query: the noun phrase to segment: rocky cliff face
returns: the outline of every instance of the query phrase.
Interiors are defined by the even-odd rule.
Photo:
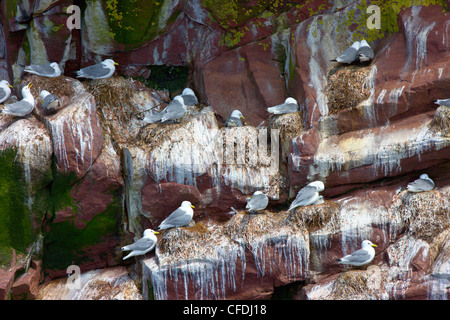
[[[140,299],[122,265],[137,274],[144,299],[268,299],[288,285],[291,299],[449,299],[449,217],[450,145],[448,108],[434,103],[437,98],[450,98],[450,53],[448,4],[444,1],[427,1],[415,6],[405,2],[391,13],[380,0],[370,2],[381,6],[383,21],[381,30],[367,30],[365,9],[368,3],[355,1],[258,1],[257,5],[238,1],[221,2],[220,8],[215,1],[149,1],[138,10],[134,1],[81,1],[81,29],[67,30],[65,8],[74,1],[2,1],[0,5],[0,75],[15,84],[14,92],[30,81],[37,103],[32,115],[22,118],[0,115],[0,299],[99,298],[104,284],[112,290],[103,298]],[[153,65],[185,66],[189,69],[188,84],[201,100],[199,106],[191,107],[179,123],[146,125],[142,121],[146,114],[162,109],[177,92],[147,88]],[[140,237],[145,228],[154,228],[185,199],[195,204],[194,226],[163,231],[154,252],[122,263],[120,247]],[[331,61],[352,42],[364,38],[369,39],[376,56],[369,64],[342,66]],[[120,64],[114,78],[79,82],[70,72],[106,57],[113,57]],[[325,202],[286,213],[289,203],[301,187],[316,179],[325,182]],[[368,268],[347,270],[334,260],[359,248],[365,238],[377,244],[375,258]],[[22,74],[24,64],[57,61],[65,75],[54,79]],[[86,281],[82,292],[64,292],[61,279],[69,265],[79,265]],[[54,115],[43,114],[37,97],[43,87],[59,96],[63,104]],[[243,212],[247,199],[256,189],[265,191],[271,202],[262,214]],[[266,108],[282,102],[289,95],[299,100],[300,112],[271,117]],[[435,190],[414,194],[403,189],[425,171],[435,182]],[[236,108],[246,116],[247,127],[223,128],[223,120]],[[105,277],[118,278],[117,287],[105,283]],[[116,294],[125,287],[126,297]]]

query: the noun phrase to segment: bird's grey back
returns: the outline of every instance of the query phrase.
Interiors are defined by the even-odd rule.
[[[182,95],[183,101],[184,99],[184,104],[187,106],[193,106],[198,104],[198,100],[195,96],[191,95]]]
[[[347,260],[348,259],[352,262],[362,263],[363,262],[370,258],[370,255],[368,251],[363,249],[360,249],[356,251],[352,253],[351,253],[350,257],[347,257]]]
[[[266,195],[262,194],[257,194],[250,199],[248,203],[248,209],[252,210],[253,209],[257,209],[261,210],[265,208],[268,204],[268,199]]]
[[[357,55],[362,54],[370,59],[372,59],[374,57],[374,53],[372,49],[371,48],[366,46],[363,46],[359,48],[357,52]]]
[[[450,98],[448,99],[438,99],[436,102],[436,104],[443,105],[447,107],[450,107]]]
[[[303,187],[298,193],[295,199],[291,204],[290,208],[292,208],[298,206],[303,206],[311,204],[315,202],[314,198],[318,196],[318,192],[316,188],[312,186],[306,185],[308,186]]]
[[[298,111],[298,105],[294,103],[286,103],[273,107],[267,109],[271,110],[268,112],[271,112],[275,114],[279,114],[292,113]]]
[[[49,64],[38,65],[32,64],[29,66],[25,67],[24,71],[32,71],[36,72],[40,74],[52,74],[56,71],[50,66],[50,62]]]
[[[426,179],[418,179],[413,182],[409,184],[408,183],[407,190],[415,192],[428,191],[432,190],[434,187],[434,182],[430,180]]]
[[[163,122],[171,120],[177,120],[181,118],[185,114],[186,110],[182,103],[177,100],[172,100],[169,105],[162,111],[161,120]]]
[[[225,122],[225,126],[228,127],[240,127],[242,126],[242,122],[240,118],[233,117],[229,117]]]
[[[85,76],[94,77],[96,78],[105,76],[110,73],[111,70],[109,69],[101,63],[100,63],[93,65],[83,68],[78,71],[78,75],[81,76]]]
[[[142,251],[146,250],[152,246],[154,243],[155,245],[155,241],[149,238],[142,238],[131,244],[124,247],[128,250],[135,250]]]
[[[173,212],[160,224],[159,229],[163,229],[173,227],[180,227],[185,225],[189,223],[192,218],[189,214],[187,214],[185,210],[181,208],[178,208]]]
[[[52,102],[58,99],[58,97],[52,94],[48,94],[43,100],[42,105],[43,108],[45,108]]]
[[[12,104],[6,105],[2,112],[5,114],[7,114],[15,116],[20,116],[18,117],[24,116],[30,113],[31,113],[34,108],[34,104],[32,104],[26,101],[22,100],[20,101]]]
[[[354,48],[354,47],[350,47],[345,50],[344,51],[337,59],[338,62],[342,62],[350,64],[351,63],[356,60],[357,54],[357,49]]]
[[[3,99],[7,100],[5,99],[7,95],[7,94],[6,90],[4,88],[0,87],[0,101]]]

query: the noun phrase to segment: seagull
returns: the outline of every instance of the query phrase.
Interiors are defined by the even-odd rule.
[[[125,260],[133,256],[142,255],[143,255],[152,250],[155,246],[157,242],[157,238],[156,235],[160,233],[151,229],[146,229],[143,234],[143,237],[132,244],[128,245],[125,246],[120,249],[123,251],[131,251],[128,255],[123,258],[123,260]]]
[[[373,260],[375,255],[375,251],[374,247],[377,247],[377,245],[368,240],[364,240],[362,243],[362,248],[356,251],[349,255],[344,256],[343,258],[337,259],[337,262],[341,264],[351,265],[356,266],[360,266],[365,265],[369,263]]]
[[[12,87],[7,80],[1,80],[0,83],[0,103],[2,103],[8,99],[11,93],[11,89]]]
[[[176,227],[182,227],[187,225],[192,219],[194,212],[192,208],[196,208],[188,201],[183,201],[180,207],[171,213],[159,226],[156,230],[161,230]]]
[[[435,103],[439,105],[444,105],[442,106],[450,107],[450,98],[446,99],[437,99]]]
[[[357,58],[357,52],[360,47],[360,43],[359,41],[355,41],[352,45],[345,50],[342,54],[335,59],[331,60],[337,62],[350,64],[354,62]]]
[[[319,200],[319,192],[323,191],[324,190],[324,186],[323,182],[319,181],[315,181],[310,183],[301,189],[298,193],[296,197],[289,207],[288,211],[290,211],[300,206],[305,206],[309,205],[314,204]]]
[[[242,113],[238,110],[234,110],[231,114],[229,118],[226,120],[224,125],[227,127],[239,127],[243,126],[241,119],[244,120],[245,120],[245,118]]]
[[[114,74],[115,70],[115,65],[119,65],[111,59],[105,59],[105,60],[101,62],[81,69],[76,72],[78,77],[86,78],[91,79],[103,79],[111,77]]]
[[[256,213],[258,211],[263,210],[267,207],[269,200],[267,196],[268,195],[266,195],[260,191],[256,191],[251,197],[247,199],[247,203],[246,208],[247,209],[252,213]]]
[[[415,180],[415,181],[408,184],[407,187],[408,191],[413,192],[418,192],[429,191],[433,189],[434,187],[434,183],[432,179],[425,173],[426,174],[421,174],[419,179]]]
[[[365,39],[363,39],[360,44],[360,46],[356,54],[358,58],[361,63],[364,62],[370,61],[374,57],[374,53],[372,49]]]
[[[317,205],[322,204],[325,202],[324,198],[321,194],[318,198],[318,200],[313,203],[313,205]]]
[[[34,105],[35,101],[33,95],[32,95],[30,90],[31,84],[28,84],[22,88],[22,93],[23,99],[17,102],[11,104],[5,105],[4,110],[3,108],[2,113],[11,115],[19,117],[22,117],[32,112],[33,108],[34,110]]]
[[[271,107],[270,107],[266,110],[270,113],[277,114],[283,114],[297,112],[298,110],[298,105],[297,100],[291,97],[288,97],[283,104],[278,105]]]
[[[42,101],[41,105],[44,112],[50,114],[54,113],[58,110],[60,105],[60,101],[58,97],[45,90],[42,90],[40,94]]]
[[[183,98],[185,107],[186,106],[193,106],[198,104],[198,100],[193,91],[189,88],[185,88],[182,93],[181,96]]]
[[[61,71],[59,67],[58,63],[54,62],[50,63],[40,65],[32,64],[28,66],[25,67],[24,71],[29,73],[38,75],[40,76],[53,78],[54,77],[58,77],[61,75]]]

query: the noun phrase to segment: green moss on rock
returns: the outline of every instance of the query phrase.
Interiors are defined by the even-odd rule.
[[[104,3],[108,19],[108,23],[115,40],[124,45],[129,49],[135,45],[139,45],[152,40],[164,30],[167,23],[172,23],[180,13],[176,11],[172,16],[168,16],[166,5],[171,1],[163,0],[150,0],[146,1],[128,0],[105,0]]]
[[[365,39],[369,42],[389,36],[391,34],[399,31],[397,20],[399,12],[413,6],[420,5],[425,6],[434,5],[438,5],[442,6],[444,10],[448,9],[446,0],[401,0],[393,2],[386,0],[376,0],[369,2],[364,0],[357,4],[357,9],[349,11],[347,14],[348,19],[347,26],[356,26],[357,30],[353,34],[353,41]],[[371,12],[367,13],[367,8],[371,5],[377,5],[380,9],[381,18],[380,29],[367,29],[367,21],[372,14]]]
[[[9,248],[13,248],[17,251],[25,253],[33,239],[33,233],[31,213],[28,204],[28,196],[23,168],[20,162],[16,160],[17,149],[11,148],[0,151],[0,245],[0,260],[8,259],[9,252]]]
[[[76,227],[74,222],[75,216],[71,219],[66,221],[52,224],[50,230],[47,234],[44,241],[44,267],[49,269],[56,270],[64,269],[73,264],[81,264],[84,262],[89,262],[89,250],[93,245],[100,244],[108,237],[118,235],[121,218],[122,210],[121,204],[118,196],[114,196],[112,201],[104,212],[101,212],[92,219],[86,222],[86,226],[80,229]]]

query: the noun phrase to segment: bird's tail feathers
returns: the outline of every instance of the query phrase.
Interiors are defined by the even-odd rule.
[[[126,256],[122,259],[125,260],[135,255],[134,252],[129,253],[127,256]]]

